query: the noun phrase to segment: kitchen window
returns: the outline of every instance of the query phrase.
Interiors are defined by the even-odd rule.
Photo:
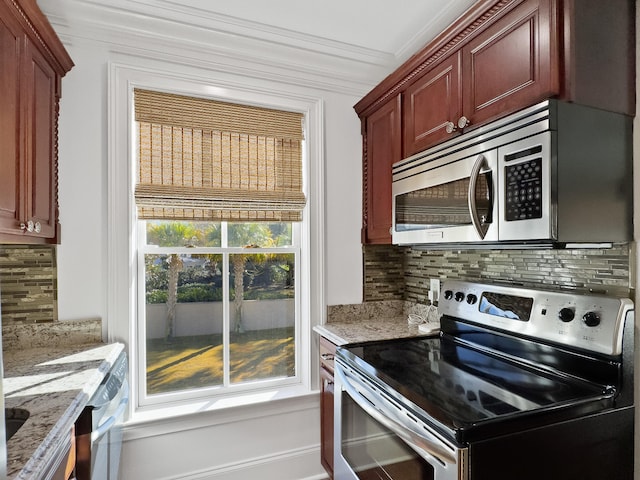
[[[135,185],[137,268],[137,355],[138,405],[142,407],[203,398],[228,398],[308,385],[310,321],[304,316],[309,300],[308,261],[304,237],[308,228],[305,219],[303,114],[140,89],[134,89],[136,180]]]
[[[150,220],[140,221],[138,267],[140,308],[138,313],[143,373],[141,379],[144,396],[151,401],[191,392],[211,394],[295,382],[299,354],[298,339],[300,334],[298,282],[296,273],[300,260],[299,224],[292,222],[265,223],[259,222],[195,222]]]

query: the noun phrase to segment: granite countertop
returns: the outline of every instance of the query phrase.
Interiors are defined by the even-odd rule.
[[[327,322],[322,325],[314,327],[314,331],[326,338],[338,346],[352,343],[430,335],[419,330],[418,325],[409,324],[408,319],[409,313],[417,313],[424,318],[428,318],[428,311],[429,307],[401,301],[380,301],[349,305],[329,306]]]
[[[121,343],[106,344],[99,342],[66,345],[54,343],[52,347],[12,349],[3,351],[4,375],[3,384],[5,408],[21,408],[29,411],[30,415],[26,422],[7,443],[7,474],[10,479],[24,479],[39,478],[48,466],[58,446],[69,438],[69,434],[75,421],[124,347]]]

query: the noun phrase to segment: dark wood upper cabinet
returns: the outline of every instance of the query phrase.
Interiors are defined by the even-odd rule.
[[[460,54],[454,54],[425,74],[407,87],[403,94],[404,142],[404,156],[409,156],[422,150],[429,146],[445,140],[458,133],[456,122],[462,115],[462,92],[460,70]]]
[[[19,177],[21,170],[22,147],[21,138],[18,134],[20,130],[20,91],[19,76],[16,71],[19,66],[20,53],[23,35],[19,22],[12,16],[4,3],[0,3],[0,90],[3,94],[3,105],[0,112],[0,232],[13,231],[19,222],[22,207],[20,197],[22,186]]]
[[[467,121],[460,122],[471,128],[475,125],[480,125],[560,93],[558,62],[558,37],[554,22],[555,14],[553,2],[549,0],[526,0],[497,20],[475,36],[462,48],[463,106],[462,112]]]
[[[364,136],[366,140],[363,156],[363,227],[362,231],[363,243],[391,243],[391,237],[390,231],[392,218],[391,203],[391,166],[402,158],[401,138],[401,99],[398,95],[367,117],[363,121]]]
[[[363,193],[364,243],[390,243],[392,237],[382,227],[391,227],[391,163],[418,153],[487,123],[549,98],[553,98],[635,116],[635,0],[480,0],[437,37],[386,78],[354,106],[363,124]],[[401,156],[391,162],[391,139],[396,139],[397,122],[389,123],[389,105],[401,97],[399,111],[394,111],[394,119],[400,118]],[[384,134],[381,119],[386,117],[391,130]],[[386,195],[381,198],[370,198],[377,194]]]
[[[0,87],[5,94],[5,103],[0,111],[0,197],[0,243],[59,243],[57,180],[58,110],[61,93],[61,78],[72,68],[73,63],[57,36],[34,0],[0,0]]]

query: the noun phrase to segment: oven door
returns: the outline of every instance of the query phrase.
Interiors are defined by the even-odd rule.
[[[337,360],[335,365],[334,430],[334,479],[342,480],[467,480],[466,465],[467,449],[457,447],[446,441],[427,425],[419,420],[366,378]]]
[[[435,162],[435,166],[430,166],[430,162],[420,164],[399,172],[395,172],[392,186],[393,198],[393,220],[392,239],[394,244],[417,244],[498,241],[498,215],[497,194],[498,190],[497,151],[494,149],[464,158],[443,158]]]

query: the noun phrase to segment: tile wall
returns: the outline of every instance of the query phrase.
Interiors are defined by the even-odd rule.
[[[424,251],[406,247],[368,245],[364,247],[364,301],[402,299],[428,304],[427,296],[430,278],[444,279],[449,278],[482,282],[516,284],[528,287],[542,286],[549,289],[587,291],[601,291],[610,295],[631,296],[631,274],[629,246],[625,244],[608,249],[530,250]]]
[[[56,250],[53,246],[0,245],[0,305],[3,325],[53,322],[57,320],[57,283]]]

